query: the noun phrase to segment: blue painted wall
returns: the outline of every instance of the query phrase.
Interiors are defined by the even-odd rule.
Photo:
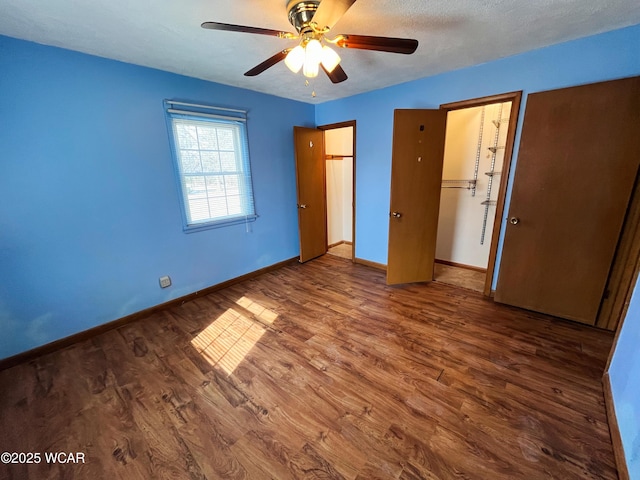
[[[360,95],[321,104],[316,109],[316,123],[320,125],[350,120],[357,120],[356,211],[356,256],[371,261],[387,264],[387,253],[393,111],[397,108],[438,108],[441,104],[514,91],[523,90],[523,102],[520,113],[520,123],[526,106],[526,95],[534,92],[631,76],[640,75],[640,25],[635,26],[545,48],[464,69],[422,79]],[[517,165],[517,150],[520,134],[519,129],[516,134],[516,148],[512,165],[511,177]],[[508,211],[510,189],[507,193],[505,215]],[[499,265],[502,242],[500,243],[497,261]]]
[[[636,284],[623,326],[618,339],[615,352],[610,365],[609,373],[616,413],[624,447],[628,470],[632,480],[640,480],[640,279]]]
[[[312,105],[0,36],[0,287],[0,359],[13,355],[298,255],[298,243],[292,125],[314,126],[314,109]],[[247,109],[249,140],[256,207],[259,218],[247,228],[242,225],[184,234],[162,102],[165,98]],[[160,290],[158,277],[170,274],[174,286]]]

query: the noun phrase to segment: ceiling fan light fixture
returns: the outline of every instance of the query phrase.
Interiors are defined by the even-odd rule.
[[[317,39],[310,39],[305,46],[305,55],[303,67],[303,75],[309,78],[314,78],[318,75],[319,65],[322,60],[322,45]]]
[[[324,67],[329,73],[333,71],[340,62],[341,60],[340,56],[332,49],[325,45],[322,47],[321,62]]]
[[[304,65],[303,66],[303,75],[308,78],[313,78],[317,77],[319,70],[319,64],[317,63],[309,63],[305,61]]]
[[[305,60],[305,52],[304,48],[300,45],[298,45],[289,52],[285,58],[285,63],[288,68],[294,73],[299,72],[303,65]]]

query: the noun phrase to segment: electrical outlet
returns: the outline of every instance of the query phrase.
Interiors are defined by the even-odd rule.
[[[169,276],[163,276],[159,278],[159,281],[161,288],[166,288],[170,286],[171,286],[171,280]]]

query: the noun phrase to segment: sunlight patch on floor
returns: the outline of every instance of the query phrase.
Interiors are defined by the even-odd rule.
[[[261,320],[271,325],[277,317],[276,313],[262,306],[258,303],[244,296],[235,302],[253,314]]]
[[[233,372],[254,346],[277,317],[276,313],[243,296],[236,302],[241,309],[229,308],[194,338],[191,343],[196,350],[211,364],[221,368],[228,376]],[[242,308],[253,315],[255,319],[241,312]]]

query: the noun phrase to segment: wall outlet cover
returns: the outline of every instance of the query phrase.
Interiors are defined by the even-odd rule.
[[[161,288],[166,288],[170,286],[171,286],[171,280],[169,276],[163,276],[159,278],[159,281]]]

